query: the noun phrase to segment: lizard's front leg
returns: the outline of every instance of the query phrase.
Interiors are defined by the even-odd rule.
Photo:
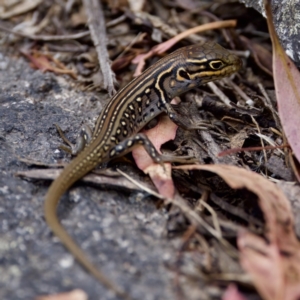
[[[113,159],[124,155],[133,150],[136,146],[142,145],[153,161],[159,164],[163,165],[164,162],[176,162],[180,163],[191,162],[195,162],[191,156],[179,156],[165,155],[161,154],[157,151],[152,143],[146,135],[142,133],[139,133],[135,135],[124,140],[112,148],[109,152],[109,159]]]

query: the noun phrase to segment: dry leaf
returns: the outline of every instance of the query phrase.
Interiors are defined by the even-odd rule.
[[[33,53],[29,53],[23,50],[21,50],[21,52],[25,57],[29,59],[32,64],[33,67],[38,69],[44,72],[49,71],[59,74],[66,74],[70,76],[74,79],[77,79],[77,77],[73,70],[67,69],[61,62],[49,55],[44,54],[37,51],[33,51]],[[56,66],[51,65],[51,61],[56,65]]]
[[[248,136],[248,134],[246,130],[241,130],[231,138],[230,143],[232,149],[237,148],[242,148],[243,144],[244,146],[245,141]]]
[[[245,188],[257,195],[260,207],[264,215],[266,226],[265,238],[246,232],[240,233],[238,240],[238,245],[241,252],[240,259],[244,269],[249,272],[256,287],[263,299],[270,300],[295,300],[300,298],[300,245],[296,237],[294,230],[294,221],[289,201],[286,198],[281,190],[274,184],[256,173],[232,166],[220,165],[206,165],[204,166],[186,166],[176,167],[176,169],[193,169],[204,170],[216,173],[232,188],[237,189]]]
[[[279,115],[284,132],[296,158],[300,161],[300,130],[299,132],[300,124],[300,75],[298,70],[292,61],[286,54],[279,41],[274,28],[272,14],[270,6],[266,5],[266,10],[269,30],[273,46],[273,64],[275,88]]]

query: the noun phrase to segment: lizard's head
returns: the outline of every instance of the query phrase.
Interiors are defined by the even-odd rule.
[[[176,70],[176,80],[189,82],[188,89],[204,84],[208,82],[224,78],[238,71],[242,66],[242,60],[237,56],[231,53],[216,43],[212,42],[206,42],[186,47],[182,49],[184,64]]]

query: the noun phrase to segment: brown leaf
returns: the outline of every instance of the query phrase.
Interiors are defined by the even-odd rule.
[[[245,141],[248,136],[248,134],[246,130],[241,130],[231,138],[230,142],[231,148],[240,148],[244,145]]]
[[[256,173],[232,166],[222,165],[207,165],[203,166],[186,166],[176,167],[176,169],[193,169],[206,170],[218,174],[232,188],[237,189],[246,188],[257,195],[260,207],[263,213],[266,224],[266,228],[265,239],[248,232],[239,233],[238,241],[238,245],[241,252],[240,260],[243,267],[252,277],[254,283],[261,296],[265,299],[270,300],[287,300],[298,299],[300,296],[300,245],[296,237],[294,230],[294,221],[289,201],[286,198],[281,190],[274,184]]]
[[[34,51],[31,53],[21,50],[21,52],[25,57],[29,59],[32,64],[33,67],[39,69],[44,72],[49,71],[59,74],[66,74],[70,76],[74,79],[78,79],[75,73],[71,70],[66,68],[61,62],[49,55],[44,54],[37,51]],[[56,67],[51,64],[51,60],[55,65],[56,63]]]
[[[242,267],[252,275],[254,283],[261,296],[265,299],[276,299],[281,300],[285,299],[284,294],[284,269],[283,267],[284,261],[281,257],[277,244],[269,244],[263,239],[255,235],[248,232],[239,233],[238,242],[238,246],[241,252],[240,260]]]
[[[275,88],[279,114],[285,135],[298,161],[300,161],[300,130],[299,132],[300,124],[300,75],[298,70],[292,61],[286,54],[279,41],[274,28],[272,14],[270,5],[266,5],[266,9],[268,26],[273,46],[273,64]]]

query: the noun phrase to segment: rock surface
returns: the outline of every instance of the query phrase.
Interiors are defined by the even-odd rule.
[[[272,0],[272,8],[275,28],[281,42],[286,52],[290,57],[294,61],[298,68],[300,68],[300,38],[299,40],[300,32],[299,24],[300,18],[300,1],[296,0]],[[240,2],[244,3],[247,7],[251,7],[255,9],[261,13],[265,16],[263,4],[263,0],[240,0]]]
[[[50,73],[45,74],[31,69],[28,63],[18,58],[8,58],[2,54],[0,64],[0,219],[0,255],[1,259],[0,270],[0,300],[23,300],[34,299],[40,295],[59,293],[79,288],[85,291],[91,300],[117,299],[90,275],[84,271],[52,233],[44,221],[43,203],[50,181],[41,180],[30,181],[15,176],[15,172],[32,169],[20,161],[19,157],[47,163],[69,161],[70,157],[56,149],[62,143],[53,124],[59,123],[69,138],[74,139],[83,122],[92,123],[102,107],[99,103],[105,103],[105,95],[79,92],[70,86],[64,78]],[[163,210],[155,208],[155,202],[149,198],[141,197],[141,193],[134,192],[114,191],[108,187],[102,189],[78,183],[71,191],[64,196],[59,207],[59,218],[70,234],[84,250],[92,261],[98,267],[111,279],[137,299],[173,299],[171,274],[164,265],[175,257],[176,249],[174,242],[170,242],[164,233],[167,218]]]

